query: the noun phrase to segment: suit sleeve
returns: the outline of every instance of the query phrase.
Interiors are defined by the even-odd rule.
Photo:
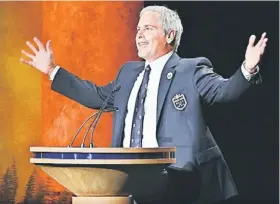
[[[52,83],[51,88],[55,91],[89,108],[95,109],[99,109],[106,98],[114,88],[117,80],[115,80],[104,86],[98,86],[93,83],[86,80],[83,80],[64,69],[60,68],[55,77]],[[114,100],[114,93],[108,102],[107,108],[113,106]]]
[[[255,84],[261,83],[261,76],[258,74],[249,80],[246,79],[243,74],[240,67],[236,72],[236,73],[229,78],[228,79],[224,78],[213,71],[213,68],[211,63],[208,59],[204,58],[199,58],[198,63],[197,61],[196,65],[193,81],[195,87],[200,95],[207,104],[212,105],[216,103],[225,103],[233,101],[237,99],[246,91]]]

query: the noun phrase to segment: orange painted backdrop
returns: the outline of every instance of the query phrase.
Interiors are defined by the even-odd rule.
[[[39,145],[39,141],[41,133],[41,77],[40,73],[31,68],[25,66],[19,63],[19,59],[21,55],[21,50],[25,45],[25,40],[31,38],[35,35],[42,37],[42,3],[38,2],[0,2],[0,91],[0,178],[2,178],[7,171],[7,168],[11,166],[13,159],[16,164],[18,186],[17,193],[17,200],[20,200],[24,194],[24,188],[34,167],[29,164],[29,148],[30,144]]]
[[[19,63],[20,53],[21,48],[27,49],[24,42],[36,36],[45,43],[48,39],[52,40],[56,63],[82,78],[93,81],[99,85],[103,85],[114,79],[121,65],[127,61],[137,59],[134,41],[139,11],[143,7],[143,2],[0,2],[0,63],[1,67],[0,82],[0,162],[0,200],[4,190],[3,183],[17,183],[16,200],[21,203],[26,193],[26,186],[33,186],[32,173],[34,166],[29,164],[29,147],[37,145],[46,146],[66,146],[84,119],[95,111],[84,107],[50,90],[50,81],[35,70]],[[112,132],[112,114],[105,114],[96,130],[94,143],[98,146],[109,146]],[[49,178],[43,181],[53,188],[46,190],[59,191],[63,189]],[[16,177],[11,173],[15,165]],[[7,175],[12,175],[10,180],[5,179]],[[75,145],[80,145],[81,137]]]

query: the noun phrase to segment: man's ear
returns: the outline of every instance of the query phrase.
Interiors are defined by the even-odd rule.
[[[169,32],[166,36],[166,40],[168,44],[173,44],[171,43],[175,40],[176,32],[173,30],[169,31]]]

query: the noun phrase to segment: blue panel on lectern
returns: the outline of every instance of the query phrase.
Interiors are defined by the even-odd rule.
[[[119,153],[72,153],[66,152],[68,153],[60,152],[38,152],[34,154],[35,158],[54,159],[77,159],[75,160],[84,159],[89,159],[87,160],[96,159],[159,159],[163,159],[167,156],[163,153],[125,153],[127,154]],[[174,155],[172,155],[172,158],[174,158]]]

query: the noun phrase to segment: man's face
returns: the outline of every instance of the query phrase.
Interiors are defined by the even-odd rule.
[[[138,23],[137,30],[136,40],[136,44],[138,52],[138,56],[150,62],[167,53],[171,50],[171,49],[166,40],[166,37],[163,29],[159,19],[159,15],[157,12],[147,11],[141,17]]]

